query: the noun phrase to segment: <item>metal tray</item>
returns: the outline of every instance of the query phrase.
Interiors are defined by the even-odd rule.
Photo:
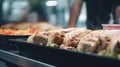
[[[2,60],[6,62],[11,64],[15,64],[16,65],[11,67],[55,67],[54,66],[44,63],[31,59],[18,55],[10,52],[6,51],[0,49],[0,60]],[[12,66],[8,66],[10,67]]]
[[[30,35],[0,35],[0,43],[3,44],[7,44],[8,40],[12,40],[17,41],[26,42],[28,38]]]
[[[31,35],[0,35],[0,38],[4,39],[2,38],[7,39],[12,39],[23,38],[27,38]]]
[[[80,53],[78,52],[65,50],[61,49],[55,48],[45,46],[37,45],[39,44],[34,44],[23,42],[13,41],[9,40],[8,42],[8,46],[9,44],[16,45],[17,47],[17,48],[20,52],[20,53],[24,54],[24,56],[26,55],[28,57],[36,60],[39,61],[53,65],[59,67],[77,67],[84,66],[88,66],[92,67],[93,66],[95,67],[98,66],[96,67],[101,66],[120,66],[120,60],[118,59],[106,57],[100,56],[94,54],[90,54]]]

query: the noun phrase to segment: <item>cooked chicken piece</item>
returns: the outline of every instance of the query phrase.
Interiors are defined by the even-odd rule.
[[[111,43],[111,39],[115,36],[119,34],[120,34],[120,30],[98,30],[94,31],[82,38],[81,41],[80,41],[78,46],[77,49],[79,52],[92,53],[97,53],[101,51],[102,50],[107,50],[108,48],[111,44],[109,43]]]
[[[76,30],[66,34],[67,35],[64,39],[64,44],[67,46],[71,46],[76,48],[81,38],[83,38],[83,37],[91,32],[91,30],[87,30],[79,29],[80,30]]]
[[[48,42],[48,39],[49,35],[59,31],[63,31],[62,30],[64,31],[66,29],[59,29],[61,30],[57,30],[51,31],[41,32],[31,35],[27,40],[27,42],[32,43],[38,44],[42,44],[43,45],[44,44],[45,46]],[[70,30],[73,29],[72,27]]]
[[[50,33],[51,35],[52,31],[47,31],[49,32],[42,32],[35,34],[31,35],[27,40],[27,42],[32,43],[44,45],[46,45],[48,41],[48,37]]]
[[[108,49],[108,51],[112,54],[117,54],[115,55],[120,54],[120,34],[119,34],[113,37],[112,38],[110,45]]]
[[[76,30],[79,30],[81,28],[69,28],[67,29],[63,29],[54,31],[54,33],[50,34],[48,38],[48,42],[47,46],[52,46],[53,48],[53,44],[56,45],[60,46],[60,45],[64,43],[64,41],[63,43],[64,39],[67,35],[66,34]]]

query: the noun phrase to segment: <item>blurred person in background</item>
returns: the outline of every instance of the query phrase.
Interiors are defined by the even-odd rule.
[[[2,11],[3,0],[0,0],[0,26],[3,22],[3,9]]]
[[[115,16],[118,16],[116,14],[119,12],[116,13],[116,11],[117,10],[111,10],[115,8],[118,4],[116,5],[117,2],[119,2],[119,0],[85,0],[87,8],[87,20],[86,25],[87,23],[87,29],[102,29],[102,24],[108,24],[110,19],[110,15],[112,11],[114,11],[115,13],[114,15],[113,13],[114,17],[115,17],[114,20],[116,17]],[[76,24],[79,14],[80,13],[83,1],[84,0],[75,0],[75,1],[72,7],[70,17],[68,24],[68,27],[75,27],[76,25]]]
[[[7,23],[11,22],[12,23],[24,22],[29,12],[29,9],[30,7],[29,7],[29,2],[27,0],[22,0],[22,1],[21,0],[4,0],[2,7],[3,6],[2,9],[3,9],[3,18],[4,18],[4,20]],[[1,0],[0,0],[1,1]],[[0,3],[1,3],[1,2]]]
[[[4,14],[4,20],[7,20],[5,21],[15,23],[24,22],[35,22],[42,21],[46,20],[45,16],[45,12],[43,8],[43,2],[42,4],[43,0],[2,0],[4,1],[0,0],[0,5],[1,5],[3,1],[3,13],[1,11],[0,15],[2,14]],[[1,17],[3,16],[0,16]]]
[[[37,17],[35,18],[39,19],[36,21],[47,21],[46,13],[45,10],[44,5],[45,7],[44,2],[43,0],[30,0],[30,7],[31,7],[30,11],[32,14],[32,12],[36,13]]]

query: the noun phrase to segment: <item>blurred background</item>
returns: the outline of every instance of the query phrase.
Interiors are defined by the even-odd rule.
[[[0,15],[2,16],[0,16],[1,18],[1,22],[6,23],[10,22],[12,23],[27,22],[32,23],[43,22],[47,22],[53,25],[64,27],[66,27],[69,19],[70,11],[71,8],[74,1],[75,0],[0,0],[1,1],[0,3],[2,4],[1,11],[2,11]],[[82,11],[81,11],[82,13],[80,14],[77,26],[78,27],[86,28],[85,21],[86,23],[86,6],[85,2],[82,6]]]

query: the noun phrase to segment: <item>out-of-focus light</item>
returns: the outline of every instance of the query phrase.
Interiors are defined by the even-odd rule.
[[[57,1],[46,1],[45,5],[46,3],[46,6],[56,6],[57,5]]]

